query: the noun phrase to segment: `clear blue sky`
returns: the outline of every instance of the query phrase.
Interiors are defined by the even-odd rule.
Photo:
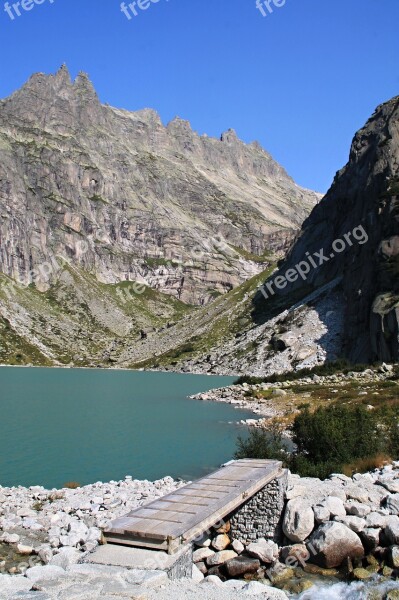
[[[399,93],[399,0],[286,0],[286,4],[264,18],[255,5],[255,0],[160,0],[128,21],[120,9],[120,0],[53,0],[47,0],[12,20],[3,9],[4,0],[0,0],[0,97],[6,96],[20,86],[34,71],[53,72],[65,61],[74,77],[80,69],[88,72],[103,102],[133,110],[145,107],[156,108],[165,124],[176,115],[188,119],[198,132],[216,136],[232,126],[244,141],[258,140],[288,171],[298,183],[323,192],[328,188],[336,171],[347,161],[349,145],[354,133],[370,115],[378,104]]]

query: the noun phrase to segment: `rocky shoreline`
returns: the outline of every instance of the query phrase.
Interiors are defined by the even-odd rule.
[[[257,384],[242,383],[216,389],[190,396],[194,400],[229,403],[239,409],[243,409],[253,412],[257,418],[238,421],[250,427],[266,427],[269,420],[278,417],[284,417],[288,412],[292,414],[299,413],[292,399],[292,387],[306,388],[312,385],[334,385],[338,387],[355,382],[365,386],[384,382],[392,376],[394,366],[383,363],[378,369],[368,369],[358,372],[350,372],[346,374],[339,373],[326,376],[313,375],[295,379],[289,379],[279,382],[268,382]],[[261,395],[266,392],[265,397]]]
[[[254,593],[275,600],[288,597],[318,598],[309,594],[321,586],[324,577],[330,586],[346,586],[348,581],[354,583],[347,590],[361,586],[373,592],[372,600],[392,600],[399,597],[399,495],[399,461],[380,469],[350,478],[337,473],[324,481],[289,474],[288,484],[281,524],[284,536],[281,542],[263,539],[245,544],[232,537],[229,521],[195,541],[193,579],[172,583],[155,572],[147,572],[146,579],[130,570],[81,564],[82,558],[101,544],[101,531],[111,520],[185,485],[169,477],[153,482],[135,480],[128,476],[124,481],[95,484],[75,489],[49,490],[36,486],[29,488],[0,488],[0,599],[22,598],[44,600],[55,598],[94,598],[87,586],[87,580],[99,581],[110,598],[152,598],[165,591],[177,598],[189,597],[195,586],[201,585],[208,598],[239,597]]]

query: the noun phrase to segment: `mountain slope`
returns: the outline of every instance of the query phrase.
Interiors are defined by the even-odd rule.
[[[164,127],[155,111],[145,110],[133,113],[101,104],[87,76],[81,73],[73,83],[65,66],[55,75],[36,74],[18,91],[0,103],[0,272],[45,292],[57,281],[58,263],[68,260],[76,267],[91,274],[100,282],[114,284],[124,281],[139,281],[191,304],[205,304],[267,267],[269,253],[286,250],[303,220],[321,197],[297,186],[281,167],[256,143],[245,145],[231,129],[218,140],[195,134],[186,121],[177,118]]]
[[[261,375],[309,367],[331,360],[345,358],[358,363],[399,360],[399,96],[380,106],[362,129],[354,136],[348,164],[338,173],[329,191],[304,223],[296,241],[287,257],[252,297],[251,306],[243,306],[240,332],[231,331],[221,339],[216,339],[206,355],[201,354],[200,342],[194,344],[196,352],[184,359],[180,357],[174,368],[196,371]],[[198,335],[195,326],[185,332],[186,338]],[[194,315],[191,322],[196,323],[200,315]],[[161,363],[166,364],[164,354]]]

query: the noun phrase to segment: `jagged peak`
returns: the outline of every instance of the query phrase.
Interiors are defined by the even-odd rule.
[[[80,71],[76,78],[74,82],[74,87],[79,91],[83,92],[87,95],[94,99],[98,100],[98,96],[94,86],[87,73]]]
[[[220,141],[228,143],[232,143],[240,141],[235,130],[231,128],[221,134]]]
[[[149,108],[145,108],[134,112],[135,113],[130,113],[137,116],[144,121],[148,123],[153,123],[157,124],[162,125],[162,121],[160,116],[158,112],[154,109]]]
[[[63,63],[55,75],[55,79],[59,81],[63,81],[70,84],[72,83],[71,75],[67,66],[66,63]]]
[[[192,132],[192,130],[190,122],[179,117],[180,116],[176,116],[168,123],[167,128],[184,130]]]

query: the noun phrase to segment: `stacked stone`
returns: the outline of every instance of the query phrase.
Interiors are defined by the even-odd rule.
[[[246,545],[261,538],[279,543],[282,541],[282,529],[281,524],[285,501],[285,495],[287,483],[287,471],[285,471],[281,477],[275,479],[266,486],[232,516],[230,520],[231,524],[232,537],[237,540]]]

